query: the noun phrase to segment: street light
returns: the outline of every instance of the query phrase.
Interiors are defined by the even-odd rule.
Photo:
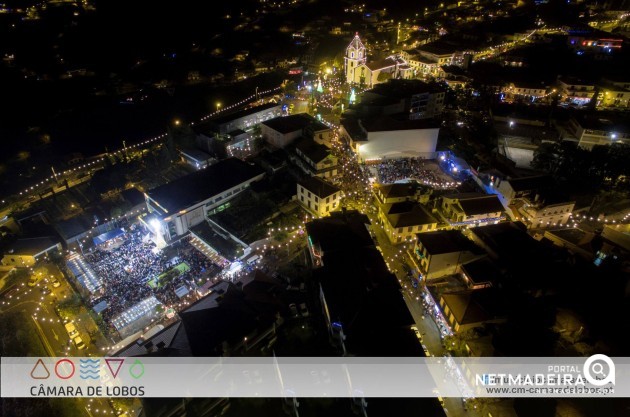
[[[218,102],[216,104],[217,112],[220,110],[221,104],[222,103]]]

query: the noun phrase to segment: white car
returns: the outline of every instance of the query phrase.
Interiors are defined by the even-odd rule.
[[[73,342],[77,349],[82,350],[86,348],[87,347],[83,340],[82,340],[80,336],[78,336],[73,339]]]
[[[70,322],[68,324],[67,322],[64,326],[70,338],[73,338],[78,335],[78,332],[74,324],[75,323]]]

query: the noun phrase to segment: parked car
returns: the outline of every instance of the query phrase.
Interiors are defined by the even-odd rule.
[[[64,326],[70,338],[73,338],[78,335],[78,332],[74,324],[75,323],[70,322],[68,324],[67,322]]]
[[[87,347],[83,340],[82,340],[80,336],[78,336],[73,339],[73,342],[77,349],[82,350],[86,348]]]
[[[41,275],[32,275],[28,282],[28,286],[33,287],[41,280]]]
[[[47,295],[51,294],[51,291],[49,287],[45,286],[43,286],[40,291],[41,291],[42,295]]]
[[[51,277],[51,281],[52,285],[54,288],[58,288],[61,284],[59,280],[56,277],[52,276]]]

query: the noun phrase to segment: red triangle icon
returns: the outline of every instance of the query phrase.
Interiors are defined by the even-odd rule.
[[[115,378],[116,378],[124,362],[124,359],[112,358],[106,358],[105,361],[114,379]],[[111,363],[115,363],[114,368],[112,367]]]
[[[30,374],[30,376],[34,379],[46,379],[50,377],[50,373],[46,366],[45,365],[42,359],[40,357],[36,363],[33,368]]]

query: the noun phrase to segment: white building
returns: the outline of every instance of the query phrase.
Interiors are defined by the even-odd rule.
[[[303,136],[311,138],[322,144],[331,144],[332,129],[325,125],[306,113],[302,113],[284,117],[279,117],[265,121],[260,124],[262,136],[268,143],[277,148],[284,148],[298,138]]]
[[[466,226],[470,227],[490,223],[495,223],[506,218],[503,214],[505,209],[496,195],[492,194],[489,195],[480,193],[462,193],[460,194],[445,195],[442,199],[441,209],[444,216],[452,226]]]
[[[416,264],[420,273],[424,279],[428,280],[458,273],[462,265],[473,260],[481,258],[485,255],[484,251],[467,238],[458,230],[445,230],[418,234],[414,249],[414,256],[412,259]]]
[[[338,172],[338,160],[329,148],[310,139],[302,138],[296,144],[294,154],[290,154],[290,159],[308,175],[315,176],[322,178],[331,178],[337,176]]]
[[[195,149],[188,149],[180,151],[182,162],[187,164],[196,169],[204,169],[216,161],[216,160],[206,153]]]
[[[556,190],[553,181],[548,175],[517,178],[501,180],[497,177],[493,184],[506,207],[512,219],[523,222],[529,228],[537,228],[554,226],[568,223],[575,205],[574,201],[562,198],[561,194]]]
[[[378,204],[379,218],[384,227],[384,230],[392,244],[396,244],[404,242],[412,238],[418,233],[431,232],[437,230],[438,220],[424,207],[418,203],[410,201],[406,201],[387,204]]]
[[[206,220],[208,215],[221,210],[229,206],[229,201],[241,192],[248,188],[250,184],[263,178],[265,172],[256,166],[247,163],[236,158],[230,158],[156,188],[145,193],[146,204],[149,211],[153,216],[149,223],[155,233],[159,235],[167,242],[176,237],[186,234],[190,228]]]
[[[247,131],[262,122],[282,115],[282,109],[280,104],[273,103],[269,103],[230,113],[221,113],[201,125],[199,125],[194,129],[198,130],[203,129],[207,126],[213,132],[223,135],[239,130]]]
[[[558,86],[560,94],[563,100],[567,102],[582,105],[589,103],[592,98],[595,98],[595,85],[589,82],[583,81],[574,77],[564,77],[558,79]]]
[[[39,261],[47,257],[49,254],[62,252],[62,247],[58,239],[51,237],[39,237],[35,238],[27,238],[19,239],[9,246],[4,255],[2,261],[3,265],[18,267],[31,267]]]
[[[297,187],[297,201],[306,209],[310,212],[322,217],[328,216],[330,212],[339,209],[342,196],[341,190],[337,187],[325,181],[318,177],[309,177],[298,182]]]
[[[566,140],[577,140],[579,147],[590,150],[597,145],[611,145],[615,143],[630,143],[630,125],[622,115],[599,113],[591,115],[577,115],[569,120],[565,126],[566,130],[574,137]]]
[[[369,161],[376,161],[390,158],[413,157],[421,157],[429,159],[435,158],[435,153],[439,131],[439,126],[436,122],[429,120],[397,120],[390,117],[382,117],[375,119],[363,120],[348,118],[341,121],[340,135],[347,140],[353,150],[362,162]]]

